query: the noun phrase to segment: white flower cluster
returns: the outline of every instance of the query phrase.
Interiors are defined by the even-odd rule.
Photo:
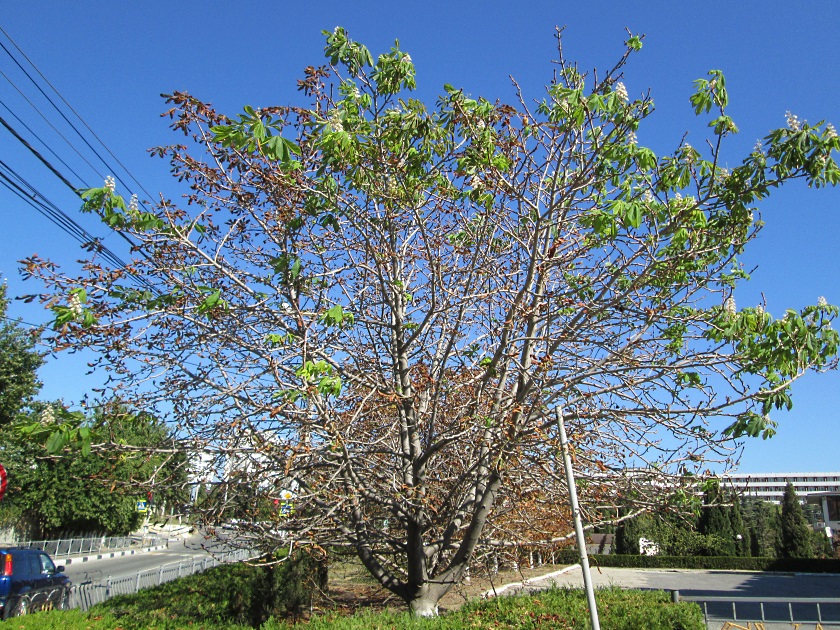
[[[402,58],[402,62],[409,63],[413,62],[412,61],[412,59],[409,54],[405,53],[404,53]]]
[[[128,211],[134,213],[139,212],[139,202],[137,194],[132,194],[128,206]]]
[[[753,149],[753,153],[760,154],[758,155],[763,155],[763,143],[761,139],[758,139]]]
[[[786,113],[786,121],[788,126],[790,130],[795,131],[801,131],[801,122],[796,115],[792,114],[789,110]]]
[[[343,132],[344,130],[343,124],[337,111],[333,111],[329,119],[329,126],[333,132]]]
[[[837,137],[837,133],[835,128],[831,123],[827,123],[826,126],[826,137],[829,139],[833,139]]]
[[[718,169],[718,173],[721,178],[725,179],[729,177],[730,173],[729,169],[728,169],[724,167],[719,167]]]
[[[629,101],[629,96],[627,90],[625,86],[622,82],[616,82],[615,92],[622,101],[627,102]]]
[[[824,296],[820,296],[817,301],[817,305],[820,307],[824,307],[828,306],[827,300]]]
[[[654,201],[654,198],[650,190],[646,190],[643,196],[643,201],[646,203],[650,203]]]
[[[756,308],[756,313],[759,317],[763,318],[765,311],[763,305],[758,305]]]
[[[40,415],[40,420],[41,424],[45,425],[49,425],[55,423],[55,415],[52,406],[48,404]]]
[[[692,163],[694,160],[694,149],[689,143],[684,143],[681,148],[682,153],[688,163]]]
[[[77,294],[73,293],[69,299],[69,307],[72,312],[76,318],[81,317],[83,311],[83,307],[81,302]]]
[[[116,185],[115,180],[113,176],[110,175],[105,178],[104,187],[109,190],[110,193],[114,193]]]
[[[637,143],[637,137],[635,132],[633,131],[629,131],[627,135],[627,143],[630,145],[636,145]]]
[[[730,295],[726,300],[724,304],[724,310],[728,315],[733,316],[736,314],[736,303],[734,297]]]

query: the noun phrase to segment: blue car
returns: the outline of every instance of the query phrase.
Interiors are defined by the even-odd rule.
[[[69,609],[71,590],[71,580],[63,574],[64,566],[56,567],[51,558],[44,552],[32,549],[12,548],[0,548],[0,604],[3,619],[24,615],[31,611],[49,609]]]

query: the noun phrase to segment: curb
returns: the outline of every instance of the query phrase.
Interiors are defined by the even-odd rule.
[[[66,566],[74,564],[84,563],[98,560],[133,555],[147,552],[160,550],[168,548],[168,545],[157,545],[159,546],[146,547],[138,549],[127,550],[104,553],[94,554],[87,556],[59,558],[52,558],[56,565],[62,564]]]
[[[481,594],[481,599],[487,599],[492,597],[501,595],[506,590],[519,587],[522,588],[535,585],[535,584],[544,580],[549,580],[554,577],[580,568],[580,564],[574,564],[550,573],[521,581],[506,584],[495,589],[491,589]]]

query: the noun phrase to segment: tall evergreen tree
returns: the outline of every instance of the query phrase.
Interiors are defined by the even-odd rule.
[[[780,556],[786,558],[814,558],[814,553],[812,542],[812,531],[806,520],[800,503],[792,483],[788,483],[782,500],[780,530],[781,538]]]
[[[40,383],[37,378],[36,372],[43,362],[42,356],[34,350],[34,339],[15,322],[7,318],[8,299],[6,295],[7,289],[6,285],[0,285],[0,426],[5,426],[14,421],[22,408],[30,402],[40,389]]]
[[[743,520],[740,497],[733,491],[731,495],[730,524],[735,542],[735,552],[737,556],[747,557],[751,555],[751,538],[750,531]]]
[[[722,542],[720,549],[721,555],[735,555],[735,533],[733,532],[730,515],[730,508],[722,504],[723,498],[719,485],[714,485],[706,491],[704,499],[705,506],[699,518],[698,529],[701,534],[708,536],[713,535],[719,537]]]

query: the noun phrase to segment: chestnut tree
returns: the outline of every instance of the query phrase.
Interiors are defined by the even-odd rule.
[[[837,184],[840,174],[833,156],[840,143],[831,124],[808,124],[790,114],[787,127],[772,131],[733,169],[721,168],[726,138],[736,133],[722,71],[698,80],[689,106],[709,123],[707,142],[696,148],[678,139],[671,154],[660,155],[636,142],[636,132],[654,110],[649,94],[632,94],[622,82],[625,63],[642,45],[641,37],[629,36],[624,55],[606,72],[584,72],[561,55],[544,93],[534,100],[513,83],[511,104],[475,98],[448,84],[434,104],[414,99],[415,65],[398,44],[376,57],[339,27],[326,33],[326,65],[309,67],[297,86],[309,106],[251,108],[230,119],[185,92],[170,95],[172,126],[189,144],[154,149],[188,188],[182,204],[164,200],[153,207],[122,199],[112,183],[85,192],[85,209],[140,243],[130,268],[108,268],[93,254],[81,277],[70,277],[49,262],[32,257],[24,268],[49,286],[43,298],[55,313],[54,346],[93,349],[115,395],[167,418],[194,460],[199,452],[216,485],[203,503],[209,523],[244,496],[253,516],[238,523],[250,544],[271,548],[296,543],[349,547],[377,580],[421,616],[435,614],[438,600],[464,576],[472,560],[489,549],[521,544],[548,545],[568,538],[565,482],[559,457],[554,409],[564,410],[587,522],[615,517],[605,506],[630,506],[624,518],[667,501],[692,501],[695,476],[712,460],[728,462],[740,437],[773,435],[772,408],[791,407],[790,385],[807,371],[833,368],[839,340],[831,325],[839,310],[823,301],[775,318],[762,306],[737,308],[731,293],[748,276],[737,259],[762,227],[757,203],[785,181],[800,179],[815,187]],[[93,448],[131,448],[102,443]]]

